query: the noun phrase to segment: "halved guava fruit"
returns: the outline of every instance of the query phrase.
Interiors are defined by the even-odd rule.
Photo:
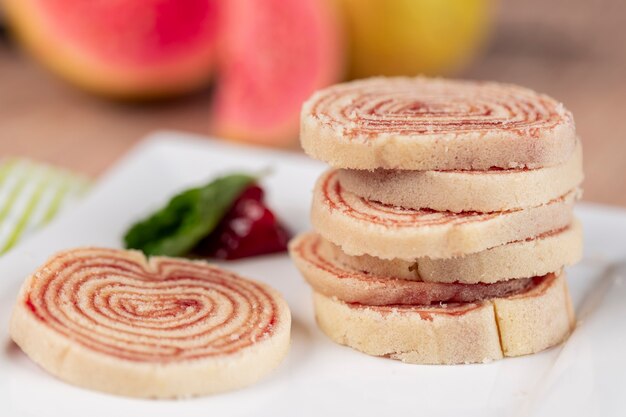
[[[300,107],[312,92],[319,88],[336,82],[341,75],[343,67],[343,49],[342,34],[337,17],[330,4],[323,0],[229,0],[224,3],[224,32],[220,42],[217,89],[213,107],[212,127],[217,135],[237,140],[273,145],[286,145],[294,143],[297,137]]]
[[[175,95],[192,91],[209,82],[213,73],[219,27],[218,0],[4,0],[11,26],[26,47],[46,66],[70,82],[93,92],[116,97],[143,97]]]

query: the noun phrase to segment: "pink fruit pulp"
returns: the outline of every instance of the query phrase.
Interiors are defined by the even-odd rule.
[[[238,139],[262,142],[280,142],[296,137],[299,111],[302,103],[314,90],[338,80],[342,67],[340,34],[337,20],[328,4],[320,0],[230,0],[225,5],[225,25],[227,29],[221,43],[219,84],[214,109],[214,118],[217,131]]]
[[[213,76],[220,19],[221,2],[212,0],[4,0],[5,12],[17,37],[26,48],[48,68],[71,83],[98,94],[119,98],[149,98],[176,95],[196,90],[209,82]]]
[[[213,54],[218,27],[218,9],[217,0],[38,0],[41,9],[45,11],[47,22],[64,41],[85,52],[113,65],[151,65],[163,62],[169,63],[172,59],[190,54]]]

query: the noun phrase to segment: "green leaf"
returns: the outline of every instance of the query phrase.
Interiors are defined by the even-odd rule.
[[[246,188],[258,179],[254,176],[243,174],[233,174],[218,178],[205,186],[187,190],[173,197],[166,206],[145,219],[132,226],[125,235],[124,239],[126,248],[138,249],[149,255],[181,256],[187,253],[201,240],[213,231],[231,207],[235,201]]]

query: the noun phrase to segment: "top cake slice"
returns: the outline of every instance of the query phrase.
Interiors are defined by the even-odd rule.
[[[337,168],[362,169],[451,170],[483,170],[491,168],[537,168],[559,164],[567,160],[575,148],[576,136],[572,114],[560,103],[549,97],[519,86],[489,82],[476,82],[423,78],[394,77],[390,78],[373,78],[340,84],[318,91],[303,105],[301,117],[301,144],[306,153]]]

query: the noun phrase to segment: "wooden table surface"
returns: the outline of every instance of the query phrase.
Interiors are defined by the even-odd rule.
[[[565,0],[552,0],[551,13],[539,13],[532,3],[545,4],[539,0],[531,0],[524,2],[503,1],[491,41],[484,54],[460,77],[497,80],[519,83],[549,94],[564,102],[574,114],[585,152],[585,200],[626,206],[626,47],[623,43],[626,11],[626,2],[619,0],[603,0],[597,3]],[[175,129],[208,134],[210,95],[208,91],[170,103],[143,105],[112,103],[88,95],[59,82],[5,41],[0,43],[0,155],[20,155],[64,166],[95,177],[101,173],[143,136],[157,129]],[[622,37],[615,38],[616,30]]]

